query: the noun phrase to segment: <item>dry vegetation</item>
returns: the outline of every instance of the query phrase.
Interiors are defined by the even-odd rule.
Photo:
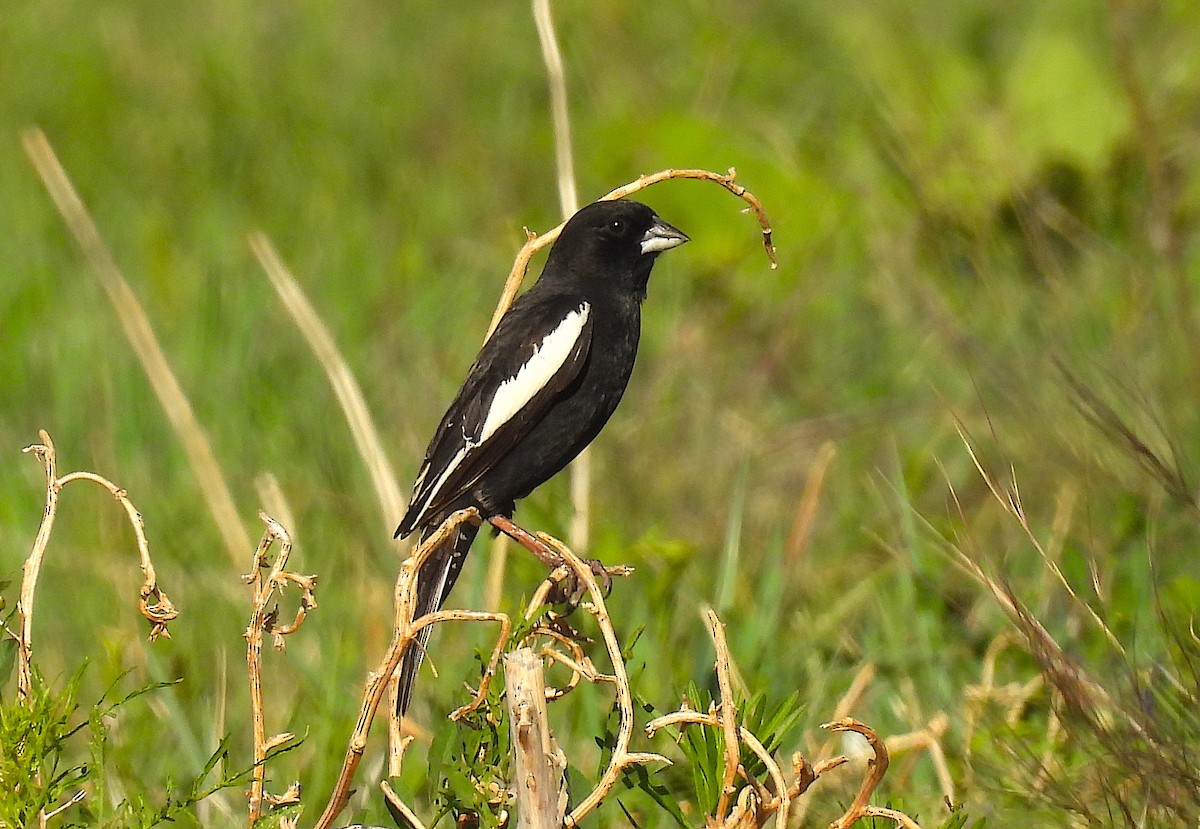
[[[913,90],[914,112],[884,109],[873,136],[884,159],[848,188],[867,208],[809,216],[834,236],[859,232],[877,280],[845,302],[844,317],[864,316],[861,361],[820,363],[820,344],[792,323],[801,294],[829,301],[815,286],[771,282],[741,298],[722,278],[691,298],[735,321],[728,351],[773,325],[741,384],[723,386],[722,440],[771,465],[747,505],[748,459],[730,498],[725,550],[704,566],[707,592],[693,591],[674,571],[680,552],[651,535],[611,598],[592,567],[559,540],[501,520],[481,610],[445,610],[411,621],[415,573],[437,536],[399,562],[383,642],[364,635],[368,673],[354,722],[310,722],[288,699],[283,662],[274,683],[266,643],[311,642],[317,577],[294,569],[291,534],[309,526],[308,510],[294,510],[273,478],[260,478],[266,528],[256,546],[239,517],[239,483],[226,469],[136,293],[42,131],[25,132],[23,147],[106,297],[177,439],[226,556],[229,584],[249,553],[250,620],[245,632],[249,733],[226,738],[225,662],[218,663],[218,703],[201,698],[186,711],[156,682],[120,700],[80,704],[80,678],[43,680],[35,658],[79,643],[34,641],[33,620],[68,614],[38,583],[66,484],[89,480],[113,495],[132,529],[142,568],[137,603],[154,640],[178,614],[157,580],[141,516],[122,487],[91,471],[60,475],[50,435],[28,448],[46,471],[46,504],[3,638],[15,665],[15,699],[1,695],[0,827],[147,826],[182,818],[201,825],[336,826],[350,808],[419,829],[451,814],[462,825],[573,826],[581,822],[692,827],[915,825],[960,828],[1017,804],[1022,824],[1079,827],[1195,827],[1200,819],[1200,641],[1193,623],[1200,587],[1176,560],[1169,583],[1157,576],[1162,555],[1193,558],[1198,501],[1188,470],[1188,437],[1200,384],[1187,172],[1195,135],[1165,119],[1167,91],[1150,88],[1136,45],[1156,19],[1120,2],[1105,7],[1116,81],[1132,115],[1126,139],[1110,157],[1113,216],[1059,187],[1054,165],[1013,175],[1011,190],[983,198],[998,168],[1021,163],[982,138],[967,150],[956,125],[939,122],[947,89]],[[266,233],[252,233],[249,247],[325,374],[342,411],[378,507],[374,530],[336,543],[368,551],[396,525],[404,500],[364,393],[333,335]],[[875,365],[902,378],[931,351],[958,355],[967,392],[909,430],[919,405],[899,394],[882,405],[868,392],[824,418],[772,430],[742,423],[747,407],[770,409],[754,385],[792,382],[779,366],[800,358],[822,370],[828,401],[855,370],[869,390]],[[479,621],[495,632],[470,669],[474,686],[449,718],[372,726],[403,649],[425,625]],[[162,752],[194,740],[196,710],[217,747],[189,785],[162,779],[133,786],[105,748],[146,692],[155,721],[136,732]],[[700,657],[706,688],[679,688],[657,662],[691,659],[680,625],[654,628],[651,659],[614,605],[635,593],[669,619],[701,604],[716,662]],[[562,216],[577,207],[564,67],[546,1],[533,3],[549,86]],[[1038,335],[1073,325],[1083,359],[1050,347],[1051,390],[1035,388],[998,342],[1015,337],[1018,359],[1055,338],[1025,344],[1021,315],[1042,317]],[[712,182],[743,200],[759,225],[772,270],[777,258],[763,203],[728,173],[668,168],[604,195],[613,199],[680,178]],[[518,611],[499,611],[510,536],[553,570]],[[504,704],[495,677],[504,654],[529,649],[548,705]],[[624,552],[627,538],[594,539],[586,463],[572,472],[570,546]],[[1037,477],[1028,481],[988,407],[1007,397],[1027,431]],[[786,683],[804,675],[805,698],[771,705],[742,678],[738,657]],[[386,589],[323,570],[322,603],[333,592],[363,617]],[[919,447],[880,458],[840,450],[850,428],[886,431]],[[763,131],[805,193],[834,197],[808,175],[789,125]],[[518,292],[534,255],[555,240],[559,228],[528,236],[503,287],[491,326]],[[670,344],[693,371],[712,368],[701,323],[682,322]],[[862,558],[863,490],[881,488],[891,523]],[[1110,372],[1086,345],[1107,325],[1134,356]],[[743,539],[743,524],[791,509],[781,540]],[[652,504],[654,487],[706,492],[705,486],[667,469],[630,498]],[[850,506],[834,511],[830,489],[848,465],[856,470]],[[821,526],[842,522],[849,540],[818,559]],[[548,606],[557,583],[574,585],[575,615]],[[1047,281],[1028,294],[1004,284],[1012,258],[1018,275]],[[860,55],[881,79],[901,75],[882,53]],[[689,499],[668,516],[713,529]],[[946,505],[942,515],[908,489],[920,479]],[[1114,242],[1090,236],[1104,221],[1133,227]],[[702,469],[712,479],[734,466],[717,450]],[[617,488],[646,467],[636,461],[613,471]],[[327,735],[300,763],[290,763],[308,748],[303,728]],[[1144,172],[1144,193],[1120,182],[1132,166]],[[180,530],[151,514],[151,529],[172,539]],[[897,204],[911,208],[913,227],[896,227]],[[1047,434],[1086,428],[1057,449]],[[176,630],[212,608],[186,607]],[[1091,291],[1108,297],[1097,312],[1080,299]],[[756,296],[784,309],[773,316],[753,307]],[[853,574],[816,580],[817,567]],[[966,116],[991,129],[993,112]],[[922,400],[940,393],[916,382]],[[926,279],[929,260],[946,271]],[[671,711],[652,705],[673,694]],[[449,521],[478,521],[470,510]]]

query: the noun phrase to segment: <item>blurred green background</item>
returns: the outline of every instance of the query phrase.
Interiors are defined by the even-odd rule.
[[[671,181],[639,195],[695,241],[655,267],[638,369],[622,407],[595,447],[593,556],[639,568],[611,599],[623,635],[646,628],[634,652],[644,698],[669,711],[688,681],[711,685],[711,650],[698,612],[710,603],[723,615],[743,680],[779,700],[797,689],[805,706],[805,751],[862,664],[878,670],[856,713],[888,736],[922,728],[939,711],[950,716],[943,744],[967,813],[1005,824],[1068,814],[1024,782],[1011,745],[1041,754],[1052,695],[1043,692],[1010,724],[969,703],[988,645],[1010,626],[992,598],[952,563],[955,544],[1009,583],[1073,656],[1104,677],[1153,676],[1172,652],[1161,616],[1188,618],[1200,598],[1194,478],[1200,443],[1200,335],[1195,308],[1200,137],[1200,5],[1183,2],[725,2],[562,2],[554,6],[567,73],[580,195],[587,201],[641,174],[667,167],[735,168],[772,216],[781,265],[771,271],[741,203],[713,185]],[[87,658],[96,692],[127,668],[127,682],[184,676],[184,682],[121,722],[112,756],[131,792],[197,771],[224,733],[249,758],[243,639],[249,597],[221,541],[177,441],[101,290],[20,149],[22,130],[44,128],[145,309],[231,483],[248,532],[257,538],[255,475],[274,473],[296,513],[294,568],[320,574],[320,606],[283,656],[268,654],[269,727],[308,735],[272,772],[278,782],[299,778],[314,809],[336,774],[365,673],[386,646],[397,556],[332,391],[246,245],[251,230],[268,233],[327,323],[362,386],[406,492],[430,433],[473,357],[525,227],[543,231],[558,222],[546,80],[528,5],[519,3],[29,0],[5,5],[0,42],[0,571],[16,575],[39,525],[43,473],[20,451],[45,427],[57,441],[62,470],[93,469],[124,485],[145,517],[162,584],[182,610],[172,641],[148,646],[131,604],[140,580],[125,519],[99,491],[67,489],[42,580],[36,630],[38,664],[51,679]],[[1129,648],[1122,658],[1060,585],[976,472],[957,422],[998,481],[1015,474],[1030,525],[1074,587]],[[415,719],[437,729],[472,671],[474,631],[434,637],[439,679],[423,675]],[[880,792],[935,826],[947,815],[929,757],[920,754]],[[595,766],[601,695],[560,713],[560,739],[585,773]],[[527,525],[562,533],[571,515],[563,478],[532,496],[517,515]],[[487,546],[480,543],[451,604],[475,607],[482,599]],[[354,817],[385,821],[373,788],[381,760],[369,753]],[[514,557],[506,579],[509,611],[541,576],[535,565]],[[812,806],[809,825],[824,825],[853,790],[853,774]],[[822,446],[832,447],[809,534],[801,536],[803,493],[822,467]],[[1018,649],[1004,655],[996,682],[1028,682],[1038,667]],[[200,815],[209,826],[238,823],[243,804],[228,794]],[[1088,752],[1059,740],[1063,780],[1086,774]],[[409,793],[430,814],[419,747],[405,774]],[[621,800],[647,826],[669,820],[631,792]],[[627,822],[612,803],[599,822]]]

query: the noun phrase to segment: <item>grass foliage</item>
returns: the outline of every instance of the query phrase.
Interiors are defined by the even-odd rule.
[[[888,737],[922,730],[946,713],[942,745],[964,810],[951,815],[928,752],[899,753],[880,793],[927,825],[1195,826],[1200,815],[1197,641],[1200,333],[1196,295],[1200,198],[1200,5],[1062,1],[890,3],[630,2],[556,4],[583,198],[665,166],[735,167],[772,215],[782,265],[767,271],[754,225],[719,188],[674,181],[642,196],[696,241],[655,268],[637,376],[596,448],[592,557],[636,565],[609,605],[622,635],[643,631],[628,662],[639,699],[660,712],[677,708],[683,688],[716,693],[700,607],[718,608],[746,695],[803,705],[762,719],[787,733],[782,752],[823,748],[823,723],[866,663],[875,670],[852,712]],[[358,378],[404,484],[479,343],[524,226],[545,230],[557,221],[546,83],[527,6],[503,3],[427,4],[32,0],[4,9],[0,96],[0,566],[9,606],[42,511],[42,472],[18,451],[47,428],[69,467],[97,470],[121,482],[144,514],[162,585],[182,611],[171,640],[148,645],[133,606],[139,582],[128,527],[102,494],[65,494],[42,576],[35,634],[42,683],[32,708],[20,708],[3,685],[3,742],[3,825],[17,827],[88,780],[90,796],[50,824],[150,825],[155,817],[214,827],[243,823],[244,803],[222,769],[248,766],[250,725],[243,657],[249,598],[221,541],[180,446],[107,302],[22,154],[18,134],[33,124],[45,129],[145,309],[213,447],[252,537],[261,472],[275,475],[294,513],[295,567],[321,576],[320,606],[282,654],[263,655],[269,729],[306,734],[303,744],[271,763],[272,786],[299,778],[311,809],[333,785],[366,671],[387,646],[397,552],[327,381],[247,249],[248,233],[264,230],[294,271]],[[412,714],[435,735],[413,747],[396,788],[431,816],[456,774],[426,775],[468,761],[474,739],[445,725],[489,633],[468,628],[435,632]],[[699,825],[712,784],[682,767],[636,779],[600,811],[601,825]],[[557,737],[583,777],[603,761],[609,694],[585,687],[552,711]],[[570,516],[565,480],[553,481],[520,507],[521,523],[561,534]],[[857,773],[816,785],[804,825],[826,825],[854,795]],[[451,601],[480,608],[488,569],[482,542]],[[505,571],[505,611],[543,575],[520,555]],[[362,780],[345,820],[388,821],[375,788]],[[118,708],[83,701],[169,682]],[[382,733],[374,735],[360,777],[380,778]],[[714,747],[684,742],[681,751],[707,757]]]

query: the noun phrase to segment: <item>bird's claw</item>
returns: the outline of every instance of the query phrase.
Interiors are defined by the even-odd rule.
[[[549,602],[556,605],[565,605],[568,613],[574,610],[587,594],[588,586],[574,569],[566,567],[566,572],[556,583],[547,596]],[[604,564],[597,559],[584,559],[603,597],[610,595],[612,586],[612,578]]]

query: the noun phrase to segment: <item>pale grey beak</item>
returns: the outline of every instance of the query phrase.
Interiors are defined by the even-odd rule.
[[[656,216],[654,222],[641,241],[641,254],[656,254],[676,247],[690,241],[689,237],[681,231]]]

